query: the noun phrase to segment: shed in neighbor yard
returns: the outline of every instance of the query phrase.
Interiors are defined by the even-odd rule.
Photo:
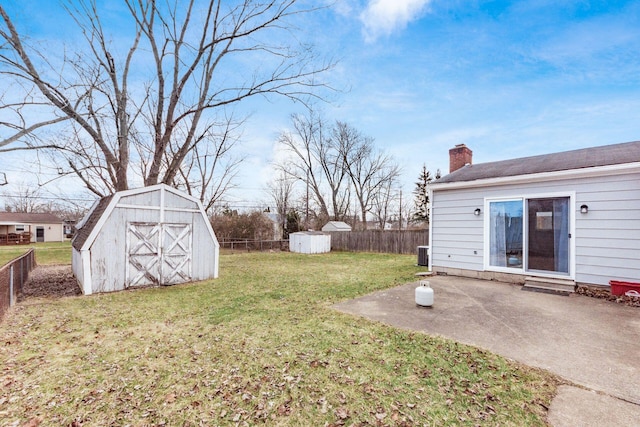
[[[101,292],[107,292],[147,286],[170,285],[218,277],[219,255],[219,244],[202,205],[199,200],[164,184],[119,192],[98,200],[77,227],[78,231],[72,242],[72,263],[73,271],[85,295]]]
[[[329,221],[322,227],[322,231],[325,232],[348,232],[352,231],[352,227],[348,224],[342,221]]]
[[[303,231],[290,234],[289,240],[290,252],[309,254],[328,253],[331,249],[331,235],[317,231]]]

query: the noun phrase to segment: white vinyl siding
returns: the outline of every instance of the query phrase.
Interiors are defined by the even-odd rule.
[[[431,204],[431,221],[433,225],[431,232],[431,262],[433,266],[481,271],[483,270],[483,225],[482,214],[476,217],[473,211],[477,208],[483,209],[484,200],[482,194],[478,192],[460,191],[439,191],[433,193]]]
[[[576,196],[576,282],[608,285],[609,280],[616,280],[640,282],[640,174],[621,175],[589,180],[581,184]],[[588,207],[588,214],[580,214],[579,207],[585,203]]]
[[[612,280],[640,281],[640,173],[628,173],[617,175],[569,179],[512,185],[503,185],[447,190],[445,185],[433,192],[431,219],[432,224],[431,247],[432,266],[479,271],[483,271],[483,252],[485,199],[516,198],[558,193],[574,194],[573,212],[576,224],[573,233],[575,257],[574,278],[579,283],[606,285]],[[579,213],[582,204],[588,205],[589,211],[585,214]],[[481,216],[475,216],[472,212],[479,206],[482,210]]]

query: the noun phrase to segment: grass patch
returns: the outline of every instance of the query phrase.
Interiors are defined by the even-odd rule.
[[[3,265],[25,253],[31,248],[35,248],[36,254],[36,263],[40,265],[71,264],[71,244],[69,240],[64,242],[57,242],[35,243],[27,245],[0,246],[0,266]]]
[[[4,368],[1,374],[0,417],[12,423],[40,417],[43,425],[68,425],[77,420],[85,425],[332,425],[545,425],[546,408],[557,387],[555,376],[515,364],[498,356],[444,339],[401,330],[333,311],[329,306],[335,302],[414,280],[414,256],[338,253],[311,256],[287,253],[223,254],[218,280],[185,285],[18,304],[0,325],[0,363]]]

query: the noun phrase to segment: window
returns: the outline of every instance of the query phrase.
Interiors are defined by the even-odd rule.
[[[25,230],[25,225],[15,225],[15,231],[18,232],[24,232]]]

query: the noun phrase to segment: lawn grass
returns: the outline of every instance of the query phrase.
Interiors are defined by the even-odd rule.
[[[33,243],[29,245],[16,245],[0,246],[0,266],[1,266],[25,253],[31,248],[35,248],[36,252],[36,262],[40,265],[67,264],[71,264],[71,244],[69,240],[64,242],[55,242]]]
[[[39,416],[43,425],[69,425],[76,420],[84,426],[121,425],[267,425],[292,426],[353,425],[466,425],[537,426],[545,425],[546,408],[555,392],[557,379],[547,373],[518,365],[490,353],[443,339],[398,329],[337,312],[329,307],[335,302],[415,280],[414,256],[340,253],[313,256],[287,253],[247,253],[222,255],[219,279],[192,284],[55,300],[32,300],[17,305],[0,325],[0,383],[0,419],[22,423]]]

